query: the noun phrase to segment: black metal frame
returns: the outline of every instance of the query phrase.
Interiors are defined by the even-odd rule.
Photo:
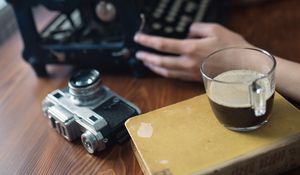
[[[23,57],[32,67],[39,77],[43,77],[48,76],[46,65],[51,64],[69,64],[81,67],[95,67],[103,70],[116,69],[120,70],[121,69],[132,70],[135,76],[142,76],[144,71],[140,71],[143,66],[140,63],[136,64],[137,60],[134,58],[132,50],[125,46],[124,34],[120,33],[114,41],[104,41],[89,43],[83,43],[78,41],[67,43],[61,43],[49,42],[49,38],[43,37],[44,32],[60,17],[65,16],[69,17],[72,14],[61,13],[41,32],[37,32],[36,23],[34,19],[32,9],[35,4],[30,4],[27,0],[21,1],[10,2],[13,8],[22,38],[24,44]],[[81,20],[83,20],[82,26],[86,25],[91,19],[87,19],[92,15],[86,13],[85,9],[82,6],[77,9],[80,13]],[[83,30],[79,28],[77,31]],[[111,25],[109,24],[101,24],[104,25]],[[87,5],[86,1],[84,5]]]
[[[112,25],[113,26],[106,31],[111,31],[119,29],[119,33],[117,32],[116,38],[112,40],[105,39],[87,43],[76,39],[69,42],[62,42],[53,40],[46,35],[47,32],[58,19],[63,17],[70,22],[70,25],[74,27],[74,23],[71,17],[75,10],[78,10],[81,20],[81,25],[77,27],[73,34],[78,36],[82,35],[84,29],[92,23],[95,23],[95,19],[93,18],[93,14],[89,13],[93,9],[89,9],[90,4],[98,0],[77,0],[77,2],[82,3],[74,9],[67,11],[61,12],[42,32],[38,32],[34,18],[33,19],[32,7],[42,1],[52,1],[50,0],[6,0],[12,5],[24,44],[23,57],[32,67],[35,71],[38,77],[42,77],[49,76],[45,65],[52,64],[69,64],[81,67],[90,67],[97,68],[104,71],[107,70],[111,70],[114,72],[121,70],[131,70],[135,77],[140,77],[147,73],[147,70],[140,61],[135,58],[135,49],[141,48],[133,42],[134,33],[139,29],[140,21],[139,11],[143,5],[137,0],[111,0],[116,6],[118,14],[117,20],[112,24],[96,21],[97,25],[108,27]],[[218,8],[213,9],[209,9],[210,14],[208,16],[207,21],[223,21],[222,17],[223,13],[221,13],[222,9],[219,4]]]

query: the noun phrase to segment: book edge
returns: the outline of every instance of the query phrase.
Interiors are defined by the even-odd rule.
[[[283,151],[287,152],[296,150],[300,148],[300,134],[296,134],[289,137],[276,142],[272,144],[243,155],[241,155],[235,158],[204,169],[203,170],[192,173],[192,175],[220,175],[224,174],[224,171],[230,171],[230,174],[242,174],[241,171],[245,171],[249,170],[249,173],[243,172],[242,173],[244,175],[252,174],[249,167],[253,166],[253,163],[259,162],[263,155],[268,155],[269,158],[270,156],[282,153]],[[149,175],[153,174],[146,163],[135,144],[132,140],[131,143],[132,149],[142,170],[145,175]],[[284,161],[296,160],[289,168],[281,169],[281,171],[276,171],[276,173],[281,173],[300,166],[300,150],[291,157],[283,159],[281,163],[276,165],[278,167],[283,166],[282,164],[288,164]],[[272,168],[261,170],[266,172],[262,174],[270,174],[274,173],[274,169],[277,167],[272,166]],[[254,173],[263,173],[258,171]]]
[[[150,175],[152,174],[149,167],[147,165],[141,154],[135,144],[133,140],[129,141],[131,142],[131,147],[138,162],[142,171],[145,175]]]
[[[300,133],[296,134],[295,134],[283,139],[275,141],[275,142],[269,145],[259,148],[248,153],[237,157],[232,159],[212,166],[204,169],[198,172],[191,173],[194,175],[207,175],[212,174],[217,175],[218,173],[223,174],[221,171],[225,169],[235,168],[233,167],[238,165],[243,163],[246,164],[249,163],[249,161],[253,161],[258,162],[261,157],[267,154],[272,154],[285,150],[283,151],[288,151],[288,148],[292,149],[296,147],[300,149]],[[300,166],[300,154],[299,156],[300,152],[299,150],[298,154],[293,155],[293,158],[297,161],[297,165],[294,166]],[[237,169],[231,171],[238,171],[238,166]],[[247,167],[247,164],[243,166]],[[286,171],[290,169],[288,169],[283,170]],[[294,155],[298,155],[299,159],[298,157]],[[257,172],[255,173],[259,173],[261,172]],[[236,173],[232,173],[230,174],[234,174]],[[291,160],[292,158],[288,159]],[[276,172],[279,173],[281,172]]]

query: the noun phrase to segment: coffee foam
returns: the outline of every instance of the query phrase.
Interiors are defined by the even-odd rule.
[[[249,86],[253,81],[264,76],[260,73],[252,70],[233,70],[222,73],[213,79],[224,82],[232,82],[229,84],[221,83],[214,81],[212,81],[209,87],[209,91],[208,95],[212,101],[224,106],[231,107],[249,107],[251,106]],[[271,97],[274,92],[275,91],[271,89],[269,79],[265,78],[260,81],[266,89],[266,100]],[[244,83],[232,83],[233,82],[246,82]]]

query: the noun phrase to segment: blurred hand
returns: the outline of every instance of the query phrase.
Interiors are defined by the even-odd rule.
[[[187,39],[174,39],[148,35],[140,33],[135,36],[134,40],[138,43],[145,46],[152,48],[159,51],[171,53],[176,54],[181,56],[170,56],[160,55],[152,53],[142,51],[138,51],[136,55],[137,59],[143,61],[144,65],[151,69],[152,71],[165,77],[183,79],[181,80],[199,81],[201,80],[200,65],[205,57],[209,54],[216,50],[227,47],[236,46],[250,46],[250,44],[246,41],[239,35],[231,31],[220,25],[211,23],[195,23],[190,27],[189,36]]]

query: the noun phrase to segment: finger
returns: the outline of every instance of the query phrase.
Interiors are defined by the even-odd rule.
[[[187,71],[179,70],[174,70],[161,67],[146,63],[145,66],[146,66],[154,72],[164,77],[169,78],[175,78],[183,80],[194,81],[199,81],[201,80],[201,76],[199,74],[195,74]]]
[[[216,36],[222,27],[222,26],[218,25],[220,24],[210,23],[199,22],[197,23],[193,23],[190,28],[189,32],[189,36],[194,37],[207,37]]]
[[[140,44],[154,49],[159,51],[171,53],[180,54],[184,54],[187,52],[188,48],[188,40],[183,40],[167,38],[156,36],[152,36],[140,33],[139,33],[135,35],[134,40],[136,42]]]
[[[182,57],[170,56],[163,56],[146,52],[140,51],[136,54],[137,59],[138,59],[149,64],[170,69],[174,69],[183,70],[187,69],[186,66],[185,62],[184,64],[184,60]]]

